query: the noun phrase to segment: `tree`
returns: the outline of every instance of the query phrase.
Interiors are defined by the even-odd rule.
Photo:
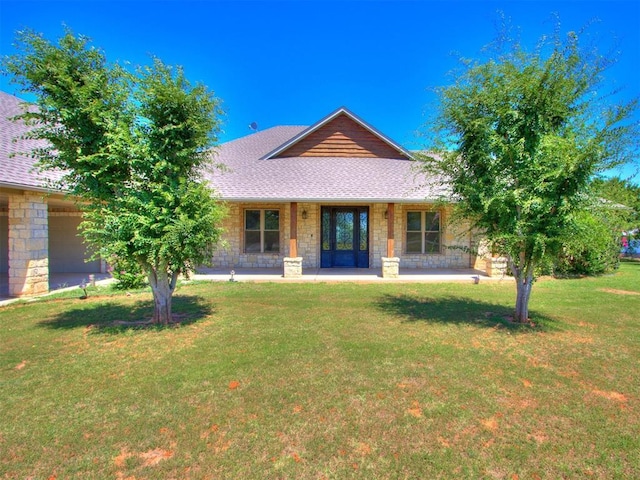
[[[619,267],[620,246],[620,231],[617,227],[616,220],[618,209],[602,206],[604,207],[587,209],[576,213],[572,222],[566,229],[560,250],[556,258],[550,260],[554,274],[558,276],[575,275],[597,275],[613,271]]]
[[[217,99],[202,85],[191,86],[181,68],[173,68],[154,58],[152,65],[130,72],[116,64],[108,64],[102,51],[92,47],[87,37],[77,36],[67,30],[56,46],[35,32],[27,31],[18,33],[18,53],[4,58],[3,67],[23,91],[34,96],[36,108],[30,108],[20,117],[33,126],[28,136],[46,141],[45,146],[32,152],[42,169],[62,172],[62,179],[53,186],[67,191],[83,212],[82,233],[90,248],[103,258],[115,256],[137,262],[147,275],[153,294],[155,308],[152,322],[166,324],[172,320],[171,300],[179,276],[188,274],[197,265],[209,261],[221,233],[220,223],[224,213],[223,207],[200,180],[199,173],[209,158],[208,148],[215,144],[219,110]]]
[[[610,105],[611,97],[604,97],[598,89],[603,87],[603,73],[610,65],[608,60],[580,46],[578,33],[570,32],[563,40],[557,35],[550,41],[543,40],[534,52],[529,52],[515,42],[508,42],[486,61],[466,62],[465,68],[452,85],[437,90],[441,106],[432,126],[434,154],[424,156],[424,167],[440,184],[445,185],[454,199],[457,213],[485,235],[493,251],[505,256],[517,286],[515,318],[519,323],[528,321],[528,306],[536,268],[545,256],[554,256],[561,246],[563,234],[589,201],[588,190],[590,179],[599,172],[630,161],[637,152],[637,126],[630,119],[637,102]]]
[[[640,228],[640,186],[634,184],[629,180],[618,177],[600,178],[594,179],[591,186],[594,193],[597,197],[607,201],[604,206],[606,208],[609,204],[613,204],[613,208],[607,208],[607,216],[612,217],[612,212],[615,221],[618,235],[623,231],[631,231]]]

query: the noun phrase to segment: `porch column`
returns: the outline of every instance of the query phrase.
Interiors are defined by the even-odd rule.
[[[9,232],[8,245],[9,254],[8,263],[9,291],[10,296],[27,296],[49,292],[48,241],[48,218],[47,203],[41,194],[30,192],[23,192],[9,195],[8,205],[9,209],[8,228]]]
[[[291,202],[290,207],[290,229],[289,252],[289,257],[284,257],[284,278],[298,278],[302,276],[302,257],[298,257],[297,246],[297,202]]]
[[[389,203],[387,209],[387,257],[393,257],[394,255],[394,205],[393,203]]]
[[[290,240],[289,257],[297,257],[297,202],[291,202],[290,207]]]
[[[394,257],[395,242],[394,221],[394,210],[395,204],[389,203],[387,207],[387,256],[382,258],[382,278],[399,278],[399,264],[400,260],[398,257]]]

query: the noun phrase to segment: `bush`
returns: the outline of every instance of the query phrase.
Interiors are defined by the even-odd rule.
[[[113,287],[119,290],[127,290],[145,288],[148,284],[147,277],[138,263],[133,260],[121,257],[113,256],[109,262],[111,269],[111,274],[117,281]]]
[[[620,245],[618,237],[611,227],[607,225],[605,219],[591,213],[585,212],[578,217],[575,227],[565,241],[561,252],[554,264],[554,271],[556,275],[573,275],[577,274],[588,275],[595,275],[605,273],[617,269],[619,264]]]

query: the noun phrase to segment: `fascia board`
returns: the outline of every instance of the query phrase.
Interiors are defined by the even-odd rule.
[[[39,192],[44,193],[53,194],[57,193],[64,194],[68,192],[61,190],[54,190],[49,188],[43,187],[33,186],[16,183],[8,182],[0,182],[0,188],[5,188],[18,190]]]
[[[254,203],[289,203],[293,202],[304,203],[319,203],[329,205],[348,205],[357,204],[380,203],[409,204],[413,204],[422,202],[429,203],[441,201],[441,198],[428,198],[416,199],[406,198],[400,199],[378,198],[362,198],[334,199],[306,197],[289,197],[291,198],[281,197],[268,198],[262,197],[224,197],[219,199],[223,202]]]

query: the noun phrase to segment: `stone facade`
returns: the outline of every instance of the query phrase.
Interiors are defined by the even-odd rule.
[[[6,275],[8,272],[8,207],[0,206],[0,274]]]
[[[399,278],[399,267],[400,259],[397,257],[382,257],[382,278]]]
[[[321,234],[320,230],[321,208],[320,204],[304,203],[298,203],[298,220],[297,224],[298,232],[298,254],[303,260],[303,268],[317,268],[320,263],[320,244]]]
[[[302,275],[302,257],[284,257],[284,278],[300,278]]]
[[[485,259],[486,265],[486,274],[491,277],[502,277],[506,275],[507,271],[507,259],[503,257],[488,257]]]
[[[225,234],[225,244],[219,248],[213,259],[213,266],[227,268],[283,268],[284,258],[289,256],[290,203],[228,203],[228,216],[224,222]],[[475,266],[476,258],[471,252],[471,234],[467,227],[448,224],[449,212],[445,209],[440,209],[442,217],[441,226],[441,252],[434,254],[405,254],[406,212],[412,210],[428,210],[435,207],[424,204],[396,204],[394,219],[394,257],[399,257],[399,267],[407,269],[468,268]],[[278,209],[280,213],[280,253],[244,253],[244,238],[243,219],[245,209]],[[321,230],[321,203],[298,203],[297,235],[298,247],[297,255],[302,258],[302,269],[314,269],[320,266]],[[387,257],[387,219],[385,218],[388,206],[385,202],[361,205],[369,207],[369,267],[379,269],[383,267],[383,257]]]
[[[289,220],[289,204],[281,204],[267,203],[263,204],[243,203],[227,203],[228,214],[223,224],[225,232],[223,236],[223,244],[219,246],[218,250],[212,259],[214,267],[237,268],[283,268],[283,258],[288,255],[289,234],[288,230]],[[244,230],[243,226],[244,212],[248,209],[276,209],[280,211],[280,253],[244,253]]]
[[[41,194],[33,192],[23,192],[9,195],[8,204],[8,260],[9,294],[13,296],[23,296],[39,294],[49,292],[48,237],[48,218],[47,203]]]
[[[471,268],[475,259],[471,252],[471,235],[465,225],[454,225],[450,220],[450,209],[439,208],[441,215],[441,249],[439,253],[429,254],[409,254],[405,252],[406,226],[406,213],[413,210],[430,211],[435,210],[434,206],[422,204],[396,205],[394,218],[395,242],[394,256],[400,257],[400,267],[420,269]],[[386,236],[386,220],[384,226]]]

